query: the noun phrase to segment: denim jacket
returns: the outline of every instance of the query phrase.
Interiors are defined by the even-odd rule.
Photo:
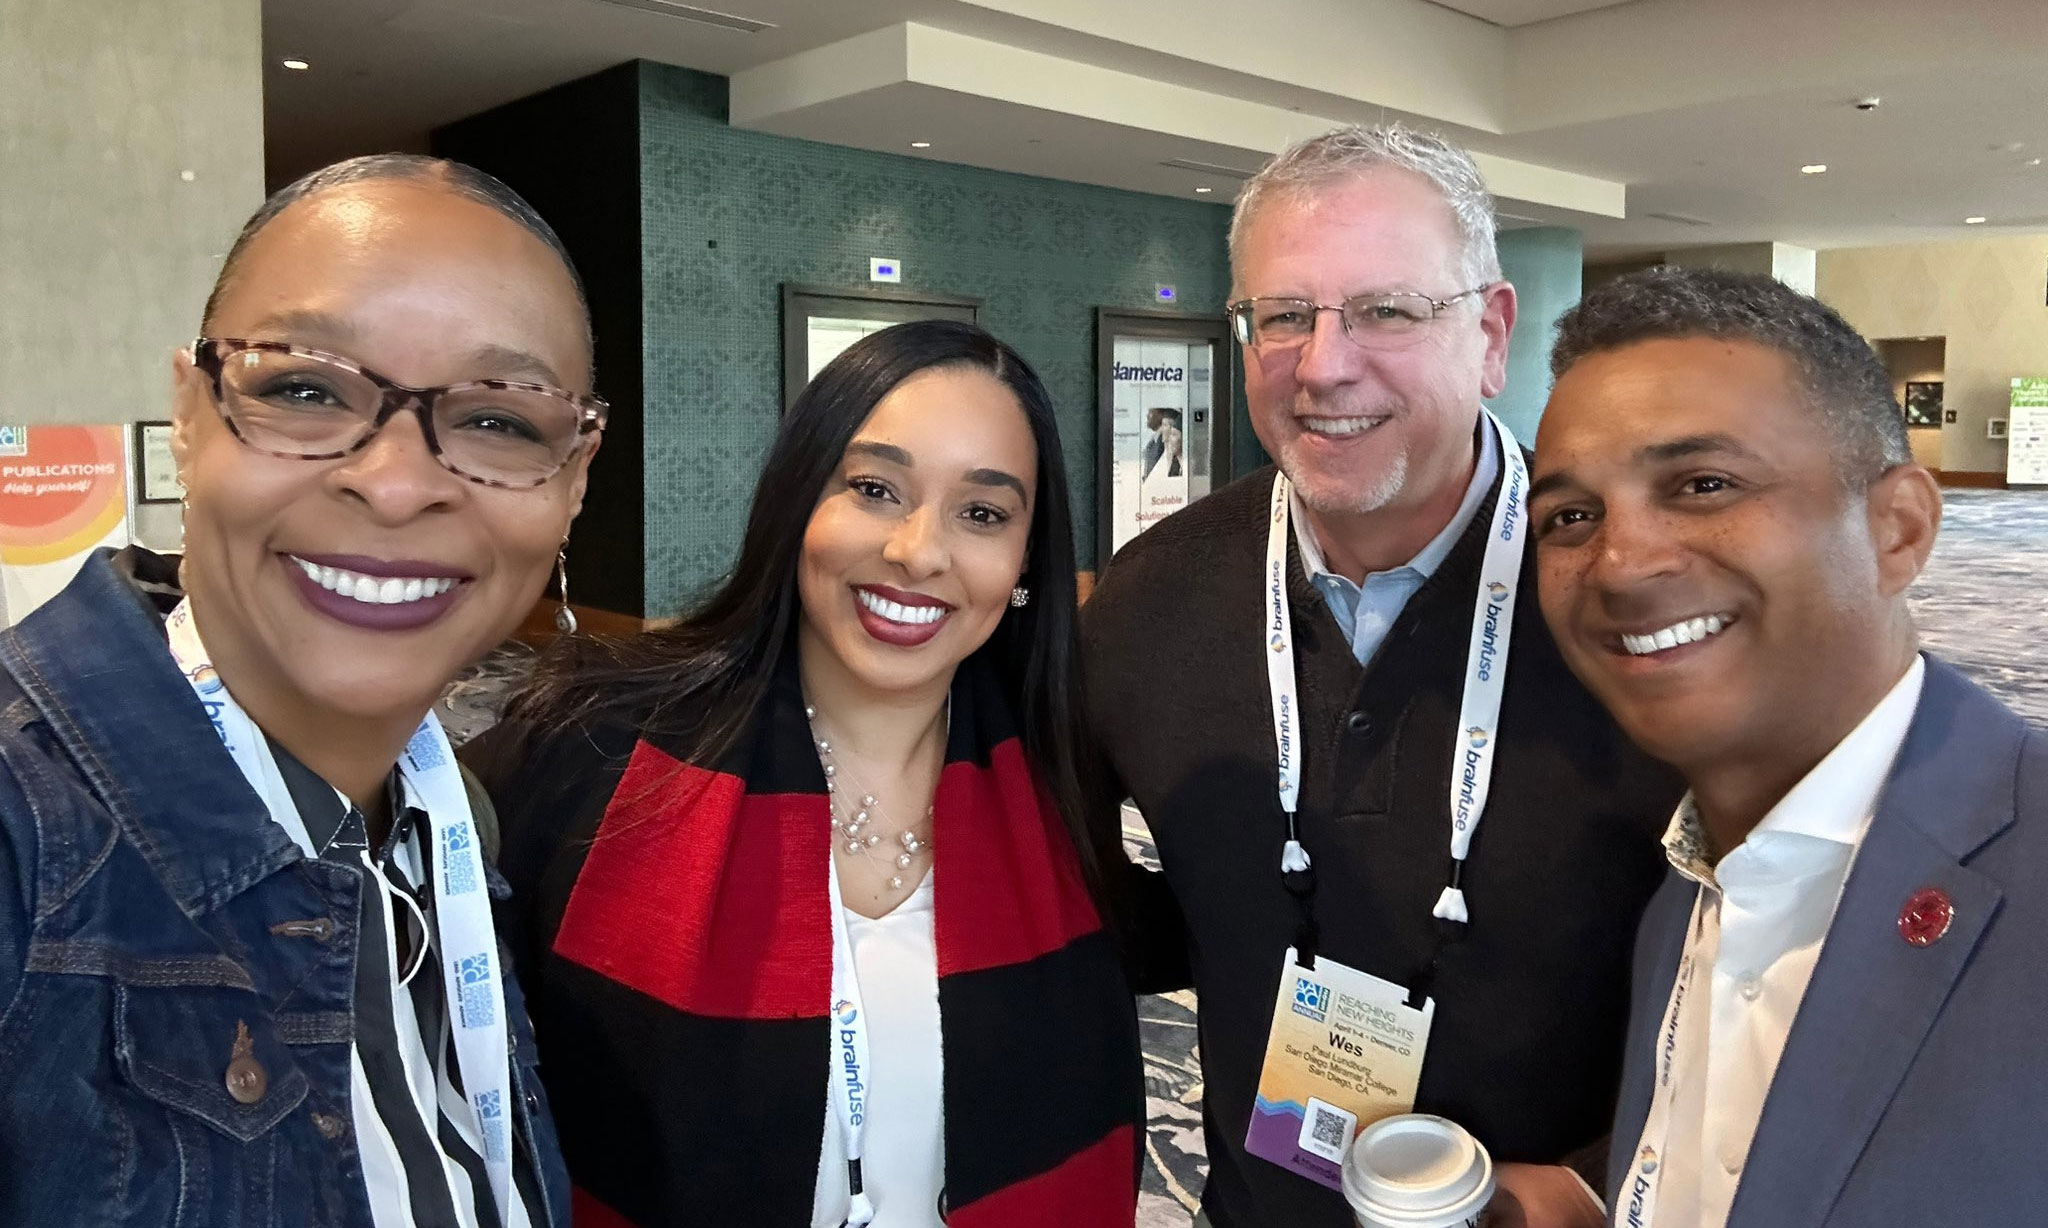
[[[171,561],[136,550],[96,553],[61,595],[0,636],[0,1024],[0,1226],[137,1225],[224,1228],[372,1228],[351,1106],[352,995],[358,950],[361,880],[345,868],[305,859],[241,775],[170,656],[153,591],[167,601],[176,577]],[[517,984],[507,979],[517,1143],[533,1167],[545,1206],[531,1207],[536,1228],[567,1228],[569,1185],[538,1076],[533,1037]]]

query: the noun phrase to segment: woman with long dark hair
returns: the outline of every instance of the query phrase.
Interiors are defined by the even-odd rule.
[[[1091,842],[1079,754],[1075,573],[1063,456],[1046,390],[1012,349],[971,325],[929,320],[867,336],[828,365],[794,404],[767,459],[732,576],[675,625],[630,640],[581,644],[556,655],[475,757],[500,800],[519,915],[513,925],[578,1199],[579,1223],[818,1225],[1130,1225],[1143,1092],[1133,1004],[1095,901],[1121,850]]]

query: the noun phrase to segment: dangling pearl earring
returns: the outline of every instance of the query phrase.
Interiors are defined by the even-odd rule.
[[[560,604],[554,618],[555,625],[561,634],[572,635],[577,631],[578,621],[569,603],[568,594],[566,566],[566,541],[563,548],[558,551],[558,561],[557,570]]]
[[[1030,590],[1020,585],[1013,588],[1010,596],[1009,603],[1012,608],[1020,609],[1028,605],[1030,598]]]

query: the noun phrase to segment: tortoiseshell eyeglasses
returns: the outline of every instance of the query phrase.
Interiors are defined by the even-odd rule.
[[[200,338],[193,345],[194,364],[212,379],[215,402],[232,433],[246,446],[272,456],[313,460],[337,459],[362,448],[397,414],[409,408],[416,414],[428,449],[445,468],[463,478],[492,487],[524,488],[542,485],[594,443],[607,421],[610,406],[598,396],[576,394],[543,384],[487,379],[431,388],[403,386],[342,356],[282,342],[225,338]]]

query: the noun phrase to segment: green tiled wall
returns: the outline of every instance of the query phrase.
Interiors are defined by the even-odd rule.
[[[983,325],[1016,347],[1043,377],[1057,405],[1075,503],[1076,544],[1083,568],[1095,567],[1095,307],[1151,307],[1158,283],[1174,284],[1183,306],[1220,311],[1228,288],[1225,207],[788,139],[728,127],[725,79],[645,61],[639,65],[643,298],[645,603],[648,616],[663,616],[720,576],[735,554],[755,476],[771,442],[781,406],[780,284],[865,284],[870,256],[901,259],[906,287],[981,298]]]
[[[1583,236],[1576,228],[1534,227],[1500,232],[1498,246],[1504,276],[1517,288],[1519,317],[1511,337],[1505,391],[1488,403],[1526,447],[1533,447],[1537,428],[1550,391],[1549,357],[1554,346],[1556,321],[1580,299],[1583,273]]]

